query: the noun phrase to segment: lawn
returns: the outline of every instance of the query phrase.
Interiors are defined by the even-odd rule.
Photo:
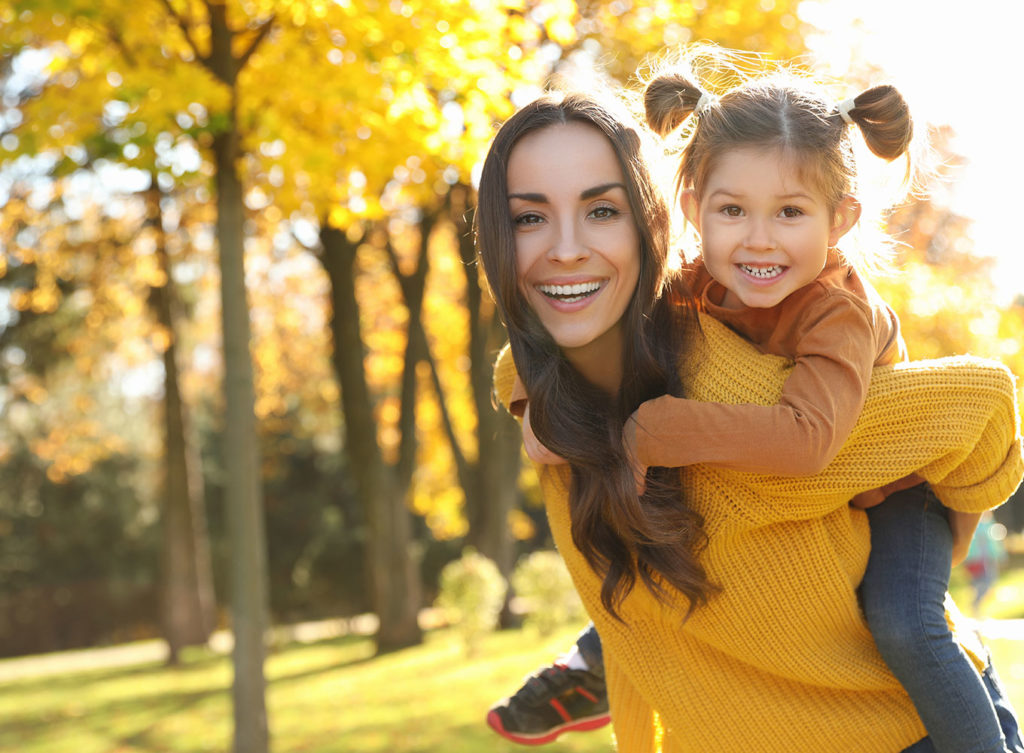
[[[482,750],[504,753],[527,750],[499,739],[482,722],[487,709],[496,698],[517,688],[522,676],[564,650],[575,638],[575,626],[545,638],[519,629],[488,636],[478,657],[467,658],[455,634],[447,630],[429,631],[424,645],[374,659],[368,638],[346,637],[306,644],[294,643],[275,650],[266,663],[273,753],[427,753],[477,753]],[[231,749],[230,664],[227,658],[202,649],[185,652],[183,667],[171,670],[156,662],[127,668],[86,670],[61,675],[11,680],[0,686],[0,750],[24,753],[131,753],[142,751],[188,753]],[[988,642],[1015,706],[1024,710],[1024,640],[993,639]],[[985,608],[990,617],[1024,617],[1024,571],[1008,571]],[[552,753],[610,751],[609,728],[567,737],[542,749]],[[951,587],[961,604],[969,603],[963,582],[955,579]]]
[[[577,630],[569,628],[544,639],[517,629],[488,636],[478,657],[467,659],[455,634],[447,630],[430,631],[422,646],[373,659],[370,640],[347,636],[310,644],[292,644],[275,651],[267,660],[268,704],[274,753],[300,752],[323,753],[407,753],[435,751],[450,753],[508,752],[525,750],[494,735],[482,720],[495,697],[517,689],[522,676],[571,645]],[[132,753],[140,750],[185,753],[231,750],[230,660],[207,651],[195,650],[186,653],[182,667],[173,670],[155,662],[126,669],[88,670],[62,675],[11,680],[0,686],[0,750],[22,753]],[[606,730],[567,739],[567,743],[545,748],[550,751],[610,751],[611,747]]]

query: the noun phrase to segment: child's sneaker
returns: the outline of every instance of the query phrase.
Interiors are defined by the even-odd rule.
[[[590,730],[605,726],[610,720],[606,686],[602,677],[589,671],[569,668],[562,664],[554,664],[529,677],[521,688],[510,698],[505,699],[491,708],[487,716],[487,722],[498,734],[512,741],[527,745],[541,745],[552,741],[564,732]]]

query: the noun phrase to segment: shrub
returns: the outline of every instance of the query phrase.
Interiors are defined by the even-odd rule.
[[[445,565],[440,574],[440,592],[434,604],[443,611],[448,622],[454,625],[461,634],[468,654],[475,655],[481,638],[496,629],[508,586],[495,563],[468,546],[460,558]]]
[[[548,550],[538,550],[518,560],[511,578],[513,589],[526,603],[527,616],[524,624],[537,630],[542,635],[548,635],[560,626],[581,620],[584,615],[584,609],[563,560],[557,552]]]

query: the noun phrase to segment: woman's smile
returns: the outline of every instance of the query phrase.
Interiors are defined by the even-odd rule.
[[[573,121],[528,133],[512,148],[507,172],[509,207],[514,229],[519,288],[549,334],[582,373],[585,363],[618,364],[621,360],[621,320],[634,295],[639,276],[641,243],[625,187],[624,175],[610,142],[597,128]],[[602,381],[603,374],[587,374],[596,383]]]
[[[583,301],[588,302],[601,291],[606,281],[594,281],[575,283],[555,283],[539,284],[535,286],[537,290],[557,304],[573,304]]]

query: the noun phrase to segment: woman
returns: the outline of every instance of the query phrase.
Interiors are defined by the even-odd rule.
[[[544,97],[513,116],[497,134],[482,171],[476,222],[481,261],[509,332],[510,348],[496,364],[495,387],[502,402],[510,407],[516,366],[529,400],[529,420],[539,441],[570,464],[538,467],[553,535],[601,636],[615,733],[621,751],[822,751],[931,750],[913,705],[877,653],[857,605],[856,589],[867,561],[869,534],[865,514],[846,504],[856,493],[895,481],[917,470],[949,506],[976,512],[1001,504],[1020,481],[1022,466],[1012,377],[1003,367],[971,358],[877,370],[862,417],[839,457],[820,475],[809,478],[779,478],[698,466],[650,477],[640,500],[622,441],[622,424],[643,400],[665,393],[721,402],[775,403],[790,366],[785,360],[762,355],[722,325],[693,313],[681,282],[667,272],[667,215],[643,162],[639,133],[622,114],[588,96]],[[985,668],[987,683],[999,694],[990,666]]]

